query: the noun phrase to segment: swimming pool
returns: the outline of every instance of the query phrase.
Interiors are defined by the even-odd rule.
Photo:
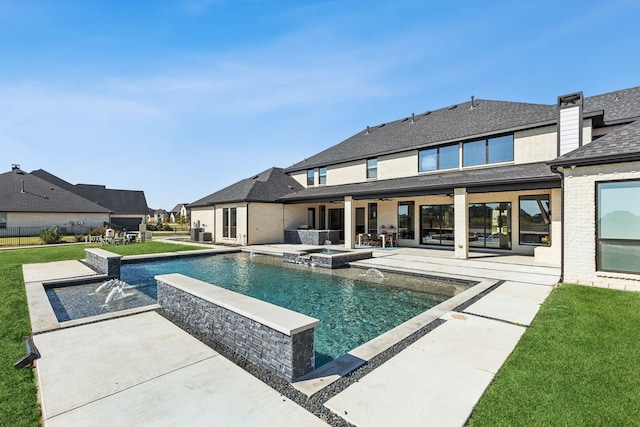
[[[121,274],[122,281],[149,289],[155,285],[154,275],[173,273],[179,273],[308,315],[321,321],[315,335],[316,367],[321,366],[447,299],[466,287],[454,282],[438,281],[423,277],[398,275],[355,269],[327,270],[289,264],[283,265],[281,258],[260,255],[252,256],[248,254],[229,254],[212,256],[165,260],[122,265]]]

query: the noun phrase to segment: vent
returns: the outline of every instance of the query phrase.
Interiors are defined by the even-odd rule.
[[[447,108],[448,110],[452,110],[458,107],[456,106],[458,105],[453,105]]]
[[[427,116],[427,115],[431,114],[431,111],[426,111],[423,115],[423,116]]]
[[[385,123],[382,124],[378,127],[381,128],[385,126],[387,124]]]
[[[403,119],[402,118],[401,122],[406,122],[409,118],[408,117]]]

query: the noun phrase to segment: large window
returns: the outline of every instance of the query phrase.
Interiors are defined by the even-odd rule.
[[[513,161],[513,135],[506,135],[504,136],[476,141],[468,142],[463,144],[463,167],[503,162]]]
[[[376,179],[377,177],[377,158],[367,159],[367,179]]]
[[[550,220],[549,195],[533,195],[531,196],[521,196],[519,200],[519,233],[521,245],[550,245]]]
[[[601,271],[610,271],[632,273],[640,273],[640,181],[630,181],[604,182],[597,183],[597,269]]]
[[[459,146],[457,145],[452,145],[434,148],[433,149],[423,150],[419,152],[419,171],[422,172],[443,169],[457,168],[459,165]]]
[[[478,203],[469,205],[469,246],[478,247],[500,249],[511,249],[511,203],[506,202],[500,203]]]
[[[6,228],[7,222],[7,213],[5,212],[0,212],[0,228]]]
[[[307,186],[314,186],[315,182],[314,181],[314,169],[308,169],[307,172]]]
[[[414,239],[414,201],[408,202],[398,202],[398,216],[397,220],[398,226],[398,230],[397,239]]]
[[[454,205],[426,205],[420,206],[420,210],[421,236],[420,243],[428,245],[439,245],[450,246],[454,245]]]
[[[237,208],[223,208],[223,238],[237,238]]]
[[[322,167],[320,168],[319,169],[319,185],[326,185],[327,181],[327,169],[326,167]]]

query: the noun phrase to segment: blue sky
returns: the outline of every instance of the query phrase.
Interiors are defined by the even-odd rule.
[[[579,91],[588,96],[639,85],[640,1],[515,1],[262,1],[258,0],[56,1],[0,0],[0,132],[1,172],[9,171],[12,163],[19,163],[25,171],[44,169],[72,183],[103,184],[110,188],[145,190],[149,207],[170,209],[177,203],[190,202],[273,166],[286,167],[338,143],[369,126],[476,98],[554,104],[558,95]]]

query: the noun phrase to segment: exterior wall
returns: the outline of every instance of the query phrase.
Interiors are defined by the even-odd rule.
[[[378,157],[378,179],[388,179],[399,178],[417,175],[418,173],[418,151],[416,150],[394,154]]]
[[[211,228],[212,229],[205,228],[205,231],[211,231],[214,237],[214,241],[219,243],[238,244],[243,244],[243,235],[246,240],[247,232],[247,212],[246,203],[240,204],[221,204],[215,206],[215,221],[214,219],[215,229]],[[223,210],[225,208],[236,208],[236,238],[228,237],[223,237],[224,233],[223,229],[224,225]]]
[[[366,160],[358,160],[360,161],[342,163],[338,165],[329,166],[327,169],[327,185],[339,185],[366,181]],[[377,168],[380,168],[379,164]]]
[[[317,206],[318,205],[300,204],[296,204],[294,205],[284,205],[284,229],[297,229],[302,224],[307,224],[307,207]]]
[[[307,179],[306,170],[302,170],[304,171],[298,171],[293,173],[292,172],[290,176],[295,179],[298,183],[305,187],[307,187]]]
[[[596,271],[596,182],[601,182],[613,180],[640,179],[640,161],[627,163],[582,167],[565,170],[565,189],[564,224],[566,235],[571,237],[566,240],[564,248],[564,282],[601,287],[640,291],[640,275]]]
[[[283,228],[282,228],[284,216],[284,208],[282,204],[272,203],[249,203],[249,227],[247,244],[283,243],[284,239]]]
[[[192,209],[191,224],[192,227],[196,227],[199,225],[203,228],[205,232],[214,232],[215,223],[214,214],[214,207],[212,206],[210,207],[198,207]]]
[[[552,160],[557,157],[557,127],[554,125],[544,127],[516,132],[514,136],[514,163],[518,164]]]
[[[105,222],[109,222],[109,213],[55,213],[33,212],[7,212],[7,227],[49,227],[51,226],[66,227],[72,226],[68,221],[72,221],[76,224],[83,223],[82,225],[89,227],[102,227]]]

